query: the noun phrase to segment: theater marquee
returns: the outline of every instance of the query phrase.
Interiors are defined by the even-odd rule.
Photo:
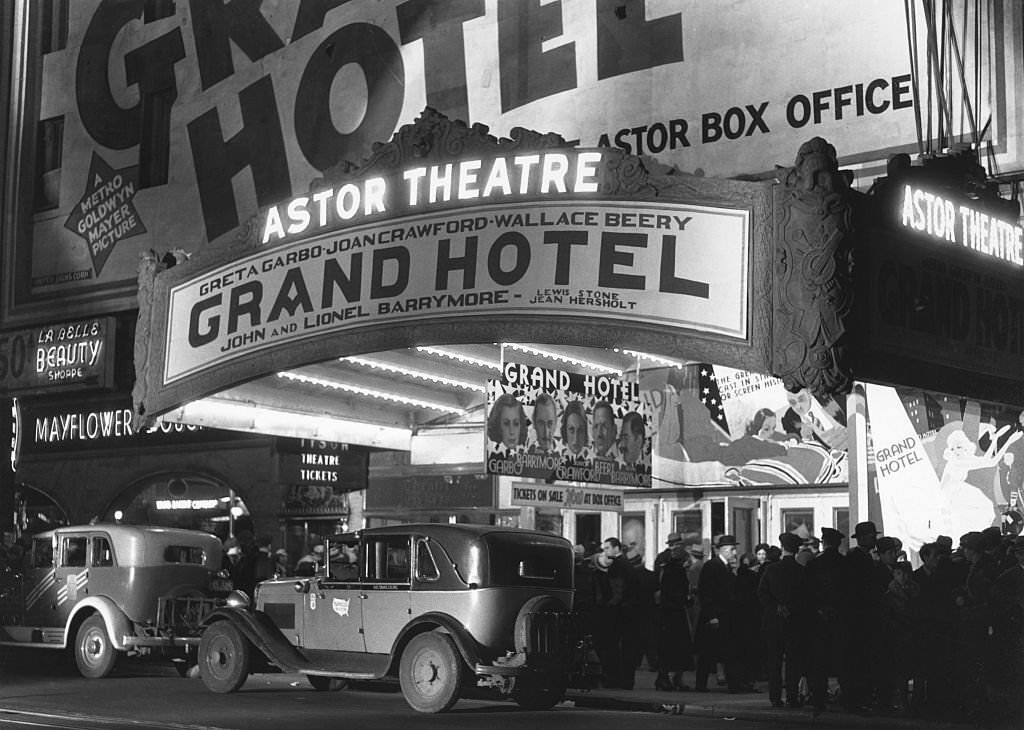
[[[184,282],[171,291],[164,384],[220,363],[333,332],[432,318],[482,315],[577,316],[675,326],[740,338],[745,338],[749,214],[743,211],[674,204],[625,203],[609,200],[583,200],[575,204],[538,203],[483,206],[472,210],[415,216],[301,241],[248,256]]]
[[[144,376],[149,408],[178,404],[235,383],[334,356],[422,344],[438,331],[437,341],[452,341],[454,326],[461,341],[492,341],[497,336],[543,337],[550,341],[587,341],[598,347],[633,347],[672,354],[683,336],[690,352],[710,347],[718,359],[755,369],[760,365],[763,331],[750,323],[765,316],[765,303],[751,297],[767,279],[767,187],[758,183],[704,180],[610,149],[579,150],[555,135],[518,130],[515,140],[500,140],[429,110],[358,168],[324,179],[307,193],[271,204],[254,217],[247,244],[192,257],[156,277],[151,288],[140,280],[140,310],[147,323],[137,336],[137,371]]]

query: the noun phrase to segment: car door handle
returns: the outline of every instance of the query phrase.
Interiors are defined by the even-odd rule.
[[[366,599],[368,598],[368,594],[364,593],[360,593],[359,596],[362,599]]]

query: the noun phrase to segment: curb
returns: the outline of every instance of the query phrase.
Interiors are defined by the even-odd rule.
[[[803,725],[845,727],[877,727],[882,724],[890,728],[902,727],[909,728],[927,727],[931,730],[965,730],[969,725],[937,722],[932,719],[901,717],[892,715],[857,715],[832,711],[816,714],[806,710],[793,710],[759,709],[747,707],[730,707],[726,705],[696,704],[685,702],[663,702],[641,698],[633,699],[585,694],[568,694],[563,702],[578,707],[583,708],[697,717],[724,720],[762,721],[778,723],[782,721],[791,725]]]

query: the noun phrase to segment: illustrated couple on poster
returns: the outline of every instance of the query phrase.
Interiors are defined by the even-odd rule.
[[[843,483],[847,478],[847,434],[845,415],[835,402],[821,403],[806,389],[789,393],[779,379],[716,365],[698,364],[681,369],[648,372],[640,387],[652,394],[658,427],[655,456],[667,480],[685,484],[788,485]]]

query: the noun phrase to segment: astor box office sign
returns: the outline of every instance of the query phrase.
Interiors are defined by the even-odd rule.
[[[727,4],[672,0],[625,3],[620,0],[415,0],[146,2],[142,0],[78,0],[59,4],[51,27],[42,27],[27,50],[38,78],[27,80],[26,135],[40,134],[34,179],[22,188],[40,193],[18,256],[17,297],[28,302],[57,293],[106,291],[105,306],[124,308],[109,292],[115,284],[131,302],[138,255],[171,239],[197,253],[212,242],[230,241],[255,208],[305,192],[311,181],[344,160],[361,160],[428,104],[451,117],[481,121],[505,137],[517,126],[553,129],[587,147],[607,146],[719,177],[774,170],[780,152],[819,134],[858,160],[883,159],[892,148],[916,148],[915,115],[903,6],[888,0],[855,0],[817,5],[780,0],[747,0]],[[982,90],[976,116],[996,120],[990,131],[998,153],[1018,120],[988,106],[1005,98]],[[999,90],[1013,85],[1002,75],[1016,63],[1004,54],[1016,44],[992,42],[994,71],[979,74]],[[46,24],[45,3],[19,3],[31,26]],[[991,23],[1010,37],[1020,18],[1004,17],[998,2]],[[744,54],[722,38],[742,27]],[[819,27],[843,27],[842,34],[807,33]],[[781,64],[786,73],[764,74],[757,70]]]
[[[269,206],[255,221],[249,248],[191,260],[155,277],[148,361],[136,363],[149,385],[150,396],[206,376],[231,385],[230,371],[244,369],[250,377],[341,353],[409,345],[414,328],[420,344],[431,325],[460,324],[460,337],[472,337],[475,325],[481,341],[492,341],[498,330],[536,336],[537,321],[565,327],[551,336],[573,339],[588,325],[602,346],[671,347],[681,333],[710,340],[748,362],[759,353],[754,341],[762,335],[750,327],[752,274],[765,277],[765,264],[754,241],[765,237],[766,188],[761,184],[704,180],[664,170],[654,175],[641,161],[616,150],[576,149],[557,136],[518,130],[514,139],[500,140],[429,110],[356,169],[324,179],[308,193]]]

